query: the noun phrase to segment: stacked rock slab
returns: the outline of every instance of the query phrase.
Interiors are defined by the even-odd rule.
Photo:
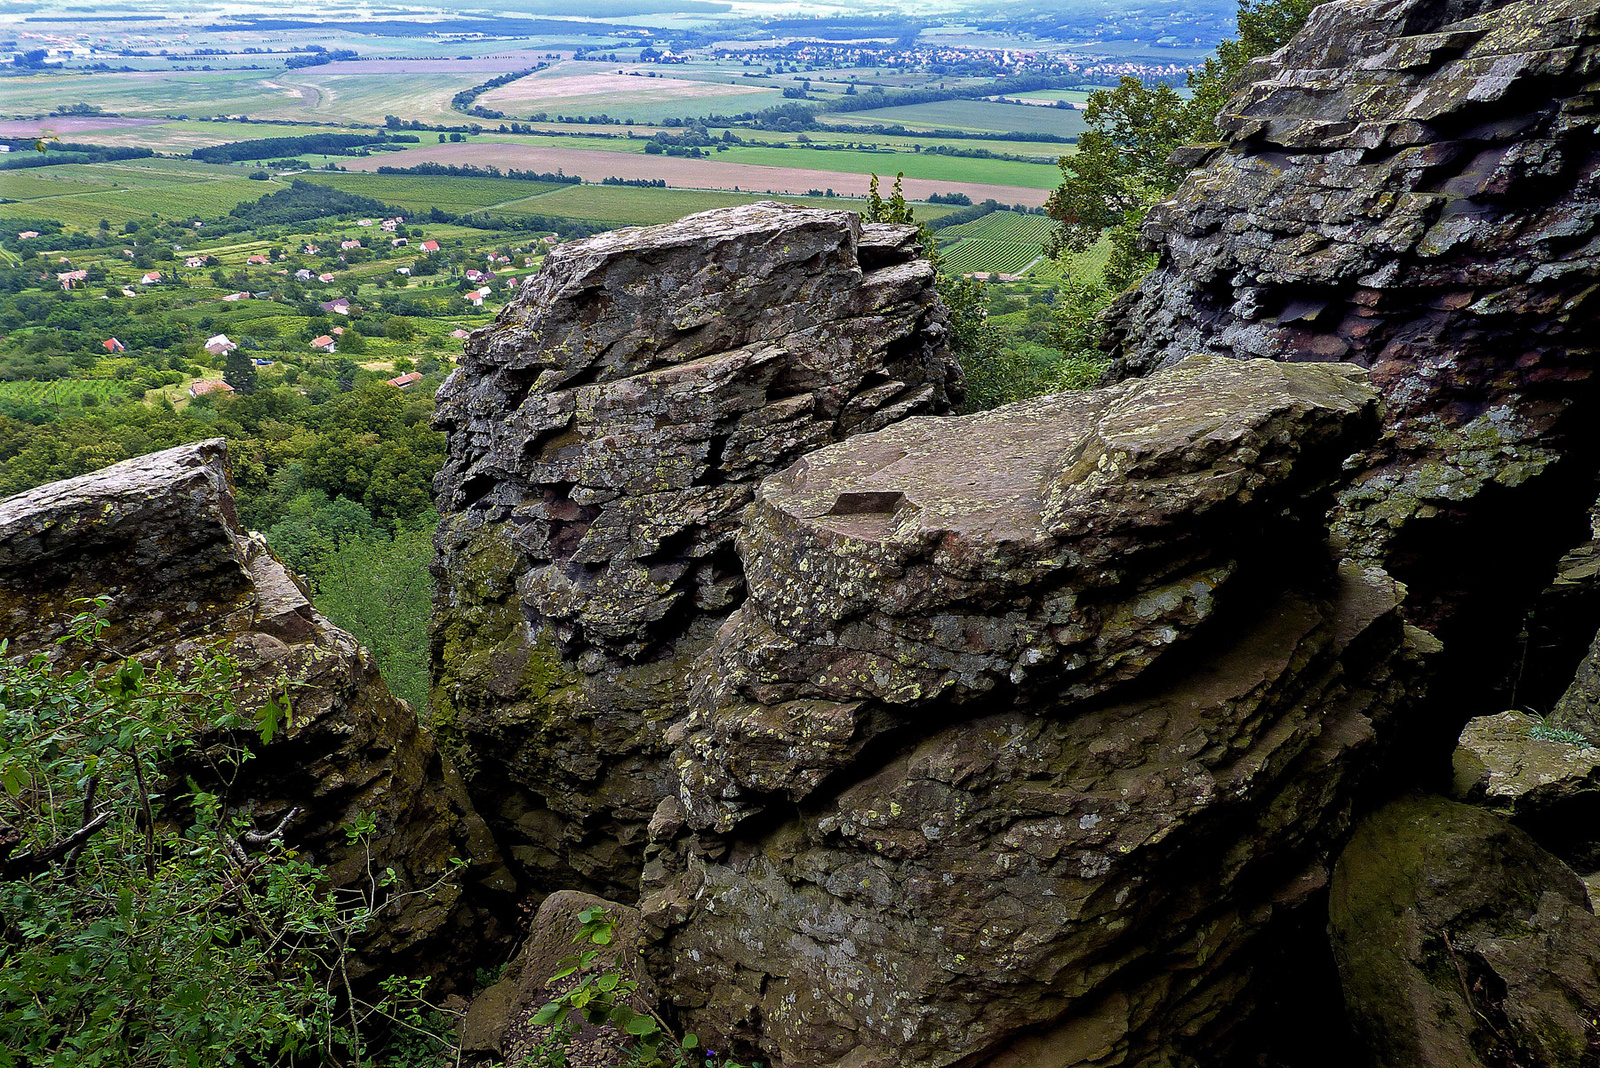
[[[1152,210],[1144,232],[1160,251],[1160,265],[1111,316],[1117,376],[1144,374],[1198,352],[1297,361],[1343,361],[1368,367],[1389,411],[1391,430],[1341,501],[1341,533],[1409,586],[1408,616],[1429,625],[1456,615],[1462,652],[1483,622],[1461,616],[1473,573],[1488,563],[1506,599],[1524,596],[1560,553],[1583,538],[1595,454],[1593,364],[1600,341],[1600,145],[1596,79],[1600,72],[1600,12],[1592,0],[1340,0],[1317,7],[1301,35],[1250,71],[1254,82],[1225,107],[1218,123],[1227,141],[1185,152],[1199,167],[1172,199]],[[1518,551],[1483,561],[1482,547],[1515,539]]]
[[[476,798],[503,828],[510,856],[544,888],[585,887],[629,900],[636,893],[645,823],[668,787],[661,733],[684,710],[691,665],[745,591],[731,538],[759,479],[817,448],[911,415],[941,412],[962,395],[961,369],[948,354],[946,319],[910,226],[862,224],[855,214],[761,203],[562,245],[490,328],[471,337],[460,367],[441,389],[436,424],[450,433],[449,456],[436,482],[441,518],[434,571],[438,584],[433,633],[435,715],[456,748]]]
[[[1099,391],[1040,398],[969,418],[919,418],[824,449],[764,483],[739,538],[750,593],[700,663],[691,717],[674,734],[681,791],[658,810],[641,912],[663,931],[655,956],[659,983],[697,1033],[733,1036],[781,1064],[814,1066],[1099,1065],[1219,1062],[1227,1026],[1246,1014],[1245,983],[1262,933],[1317,895],[1383,719],[1410,701],[1417,651],[1397,612],[1398,588],[1379,570],[1339,561],[1292,513],[1318,515],[1342,479],[1342,462],[1378,432],[1377,400],[1360,370],[1198,357],[1151,378]]]
[[[394,894],[413,893],[385,910],[357,948],[355,971],[395,966],[444,968],[474,959],[494,932],[484,901],[514,889],[484,826],[409,706],[391,696],[371,660],[350,635],[324,620],[283,565],[237,525],[224,444],[219,438],[140,457],[82,477],[48,484],[0,502],[0,631],[10,639],[9,654],[43,652],[72,664],[104,655],[61,643],[89,598],[108,598],[98,612],[107,625],[96,647],[180,670],[201,651],[219,649],[239,663],[239,710],[249,717],[269,698],[287,696],[292,713],[278,738],[261,747],[224,799],[266,830],[286,820],[286,839],[327,870],[333,886],[365,889],[374,870],[395,869]],[[343,828],[369,814],[375,822],[370,853],[350,845]]]

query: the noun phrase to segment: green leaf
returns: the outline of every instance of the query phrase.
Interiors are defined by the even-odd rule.
[[[621,977],[619,973],[608,973],[599,977],[596,982],[596,986],[601,990],[605,992],[609,992],[615,989]]]
[[[255,717],[262,743],[267,744],[276,736],[285,717],[285,709],[274,699],[269,699],[262,708],[258,710]]]
[[[603,929],[595,931],[590,937],[590,941],[594,944],[599,945],[607,945],[611,943],[613,939],[613,932],[609,929]]]
[[[660,1028],[650,1016],[640,1014],[634,1017],[624,1028],[626,1033],[637,1037],[646,1037],[657,1032]]]
[[[684,1036],[680,1045],[683,1050],[691,1050],[695,1048],[699,1045],[698,1037],[694,1033],[689,1033]]]
[[[534,1026],[550,1026],[561,1016],[565,1007],[560,1001],[548,1003],[539,1009],[537,1013],[532,1017],[531,1022]]]

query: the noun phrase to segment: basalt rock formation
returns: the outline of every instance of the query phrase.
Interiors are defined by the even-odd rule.
[[[325,867],[334,886],[363,889],[372,877],[365,846],[352,846],[342,828],[369,814],[375,823],[370,864],[395,870],[394,895],[435,888],[397,900],[356,948],[355,973],[399,966],[440,970],[475,957],[495,931],[485,903],[514,890],[486,829],[410,707],[390,695],[371,660],[352,637],[318,614],[296,579],[235,519],[225,444],[219,438],[133,459],[85,476],[51,484],[0,501],[0,631],[10,639],[8,655],[42,652],[74,664],[110,655],[60,643],[89,598],[108,598],[96,611],[106,624],[96,646],[147,663],[163,663],[179,671],[202,650],[220,649],[240,665],[238,705],[249,717],[270,698],[287,695],[292,712],[278,737],[258,749],[224,799],[263,829],[285,825],[285,840]]]
[[[1343,478],[1343,461],[1377,432],[1376,399],[1359,370],[1197,358],[1139,383],[1018,403],[977,417],[917,419],[822,450],[764,482],[738,539],[750,593],[700,663],[691,717],[675,731],[679,788],[651,824],[657,843],[640,908],[664,932],[655,957],[663,988],[696,1030],[735,1036],[786,1065],[1137,1064],[1171,1052],[1215,1055],[1241,1016],[1257,937],[1315,899],[1379,732],[1416,689],[1417,648],[1396,613],[1399,592],[1381,571],[1338,561],[1313,521]]]
[[[506,828],[509,854],[538,886],[591,888],[627,899],[636,893],[646,822],[669,786],[662,732],[684,713],[692,664],[745,591],[732,537],[759,480],[815,449],[913,414],[941,412],[962,395],[961,368],[948,354],[946,318],[911,226],[862,224],[854,214],[762,203],[562,245],[489,328],[470,338],[460,367],[442,387],[436,424],[450,433],[449,458],[436,483],[442,520],[437,539],[434,712],[485,811]]]
[[[1407,616],[1436,630],[1466,670],[1445,672],[1468,693],[1486,686],[1485,651],[1510,648],[1523,611],[1561,553],[1583,541],[1596,464],[1594,359],[1600,342],[1600,145],[1595,78],[1600,70],[1600,14],[1592,0],[1342,0],[1316,8],[1302,34],[1249,72],[1252,83],[1222,109],[1223,143],[1185,151],[1198,168],[1171,200],[1152,210],[1143,233],[1160,252],[1160,265],[1110,316],[1116,377],[1145,374],[1196,353],[1296,361],[1341,361],[1369,368],[1388,411],[1389,429],[1342,498],[1334,526],[1362,557],[1380,562],[1408,587]],[[1495,583],[1474,583],[1484,546],[1513,544],[1517,552],[1494,554]]]

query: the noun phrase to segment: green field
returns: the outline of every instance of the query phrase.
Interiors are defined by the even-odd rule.
[[[142,395],[142,390],[130,390],[128,383],[110,379],[61,379],[50,381],[0,381],[0,400],[29,401],[48,407],[83,407],[85,396],[94,398],[93,402],[103,402],[114,397],[118,399],[126,398],[136,392]]]
[[[532,182],[514,179],[415,175],[340,174],[312,173],[304,176],[306,180],[356,194],[372,197],[413,212],[425,211],[433,207],[456,213],[468,212],[565,188],[559,183]]]
[[[58,168],[37,168],[30,170],[0,171],[0,197],[16,200],[23,200],[89,192],[113,188],[113,183],[106,181],[97,181],[86,174],[78,181],[37,173],[44,170],[54,171]]]
[[[68,225],[91,229],[103,218],[118,227],[125,221],[152,217],[211,219],[224,215],[238,203],[258,198],[283,187],[280,183],[237,179],[127,188],[50,197],[46,200],[23,201],[0,205],[0,218],[37,218],[43,213]]]
[[[716,159],[731,162],[863,174],[892,175],[901,171],[909,178],[956,182],[964,182],[1052,189],[1061,183],[1061,173],[1054,164],[979,159],[921,153],[840,149],[778,148],[750,148],[736,146],[716,154]]]
[[[819,116],[822,121],[849,125],[898,124],[911,128],[959,130],[977,132],[1012,132],[1050,134],[1075,137],[1085,130],[1083,112],[1025,105],[1012,105],[983,100],[950,100],[938,102],[842,113],[825,113]]]
[[[939,244],[947,269],[958,274],[984,273],[1019,274],[1041,256],[1054,231],[1055,222],[1047,217],[1001,211],[991,213],[971,222],[951,227],[939,233]]]

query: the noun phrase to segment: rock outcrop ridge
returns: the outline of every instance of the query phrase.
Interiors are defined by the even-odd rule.
[[[911,226],[862,224],[854,214],[761,203],[562,245],[491,327],[470,339],[461,366],[441,389],[437,425],[450,433],[449,458],[436,483],[443,520],[438,534],[434,713],[459,752],[478,800],[516,833],[510,856],[547,888],[579,886],[626,898],[635,892],[646,822],[668,785],[661,732],[684,711],[691,664],[745,592],[732,538],[758,481],[819,447],[911,415],[944,411],[962,395],[961,368],[948,354],[946,318]]]
[[[354,639],[319,615],[297,581],[263,544],[238,527],[222,439],[169,449],[0,500],[0,632],[10,637],[9,655],[43,651],[57,658],[99,655],[58,642],[86,606],[80,599],[106,597],[99,648],[179,669],[202,650],[220,648],[241,667],[239,709],[248,716],[272,696],[288,696],[292,714],[278,737],[249,761],[225,799],[267,829],[286,820],[285,839],[325,867],[334,886],[363,888],[371,878],[365,849],[351,846],[342,828],[368,814],[375,820],[371,864],[396,870],[393,894],[437,886],[436,891],[400,898],[356,947],[355,971],[426,963],[438,970],[476,957],[496,930],[485,903],[514,890],[486,828],[410,707],[390,695],[371,660]]]
[[[1520,552],[1495,563],[1516,578],[1504,587],[1515,592],[1581,537],[1586,507],[1592,502],[1595,330],[1600,274],[1600,143],[1594,79],[1600,68],[1600,14],[1591,0],[1469,0],[1463,3],[1338,0],[1315,9],[1304,31],[1279,53],[1256,62],[1249,85],[1225,107],[1218,121],[1226,142],[1187,152],[1202,165],[1171,200],[1151,211],[1144,233],[1160,252],[1160,265],[1110,318],[1117,376],[1144,374],[1198,352],[1297,361],[1341,361],[1368,367],[1389,411],[1390,429],[1342,500],[1337,527],[1356,549],[1409,585],[1408,616],[1427,625],[1455,626],[1462,652],[1489,624],[1470,615],[1471,590],[1462,580],[1483,543],[1517,537]]]

